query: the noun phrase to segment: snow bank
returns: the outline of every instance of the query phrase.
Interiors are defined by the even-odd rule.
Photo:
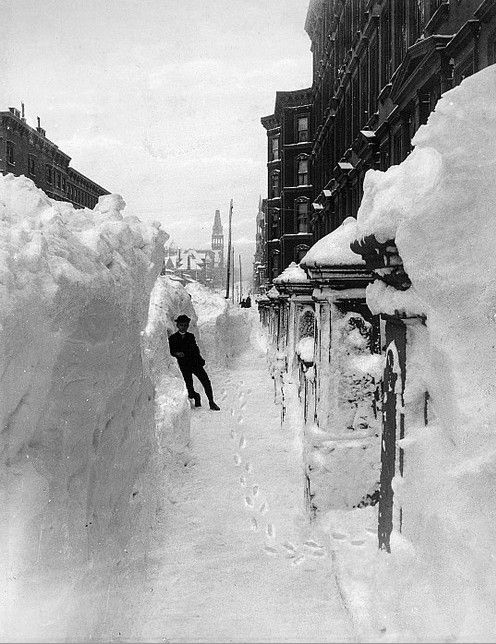
[[[300,267],[310,267],[352,265],[357,265],[364,264],[364,260],[359,256],[352,252],[349,245],[356,239],[357,233],[357,221],[352,217],[348,217],[344,221],[338,228],[315,243],[306,254],[300,262]]]
[[[496,194],[496,67],[492,66],[464,80],[460,86],[443,95],[427,124],[419,129],[413,141],[416,147],[403,163],[384,172],[368,171],[364,185],[364,196],[358,215],[358,232],[363,237],[373,233],[379,241],[394,239],[412,284],[410,301],[427,319],[425,331],[410,335],[405,396],[407,434],[401,445],[405,453],[405,478],[394,479],[395,501],[402,506],[403,534],[393,533],[392,556],[385,557],[378,582],[379,596],[402,616],[401,630],[423,638],[449,638],[466,641],[492,641],[496,633],[496,563],[492,554],[496,549],[496,483],[496,255],[494,251]],[[424,427],[421,402],[426,389],[429,395],[429,427]],[[383,311],[389,308],[387,293],[381,292]]]
[[[228,303],[224,296],[217,292],[197,282],[192,282],[186,286],[187,291],[191,298],[192,303],[198,315],[198,325],[200,329],[198,336],[198,341],[202,354],[209,363],[214,360],[216,360],[219,353],[219,349],[223,344],[222,339],[217,337],[217,318],[225,313],[228,308]]]
[[[183,379],[178,368],[176,359],[171,356],[168,344],[168,337],[177,330],[175,319],[181,314],[186,314],[191,318],[190,331],[197,334],[197,314],[192,304],[190,295],[181,283],[166,276],[159,276],[151,293],[148,320],[144,336],[144,344],[147,363],[156,392],[156,402],[155,409],[157,440],[160,453],[164,456],[169,455],[170,459],[162,458],[161,465],[170,474],[173,470],[174,462],[185,458],[190,436],[190,408]]]
[[[142,334],[147,322],[150,291],[163,263],[164,232],[121,213],[125,204],[119,195],[102,196],[94,210],[75,210],[70,204],[50,200],[30,179],[0,175],[0,339],[2,370],[0,378],[2,434],[0,526],[1,598],[1,638],[22,639],[70,638],[71,615],[78,614],[77,584],[91,568],[134,557],[132,545],[144,540],[155,510],[155,490],[150,475],[157,449],[154,415],[154,388],[151,376],[162,370],[158,363],[147,368]],[[87,633],[100,612],[88,616]]]

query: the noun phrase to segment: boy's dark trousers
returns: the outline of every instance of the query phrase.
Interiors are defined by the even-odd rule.
[[[194,389],[192,376],[195,375],[201,383],[204,389],[209,402],[209,403],[213,403],[213,392],[210,380],[203,366],[185,366],[179,365],[182,374],[187,388],[189,398],[196,398],[195,394],[197,395]]]

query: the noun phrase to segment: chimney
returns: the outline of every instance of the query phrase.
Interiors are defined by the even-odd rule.
[[[25,120],[25,107],[23,102],[21,102],[21,117],[24,122]]]
[[[43,136],[43,137],[47,136],[45,130],[41,127],[41,123],[39,115],[37,118],[37,124],[38,122],[37,128],[37,132]]]

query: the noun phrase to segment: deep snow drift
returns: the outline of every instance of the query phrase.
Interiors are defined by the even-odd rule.
[[[494,251],[496,236],[496,145],[496,66],[492,66],[464,80],[460,86],[443,95],[426,125],[420,128],[413,140],[415,149],[403,163],[384,172],[368,171],[364,181],[364,197],[357,217],[360,236],[374,234],[379,241],[394,239],[413,286],[402,295],[383,284],[369,286],[368,303],[374,312],[396,310],[426,315],[426,323],[412,326],[408,332],[407,379],[405,385],[406,436],[400,443],[405,455],[404,477],[396,476],[393,482],[396,504],[402,507],[403,533],[393,532],[392,554],[383,556],[376,577],[376,595],[388,611],[397,612],[390,626],[408,637],[452,639],[466,641],[493,641],[496,634],[496,526],[496,255]],[[423,405],[426,390],[430,393],[428,427],[424,424]]]
[[[1,633],[3,639],[59,639],[78,631],[75,625],[87,573],[133,556],[132,545],[142,550],[150,520],[156,510],[156,482],[187,444],[189,428],[183,410],[171,411],[165,424],[155,425],[154,385],[163,393],[170,362],[154,355],[163,353],[160,325],[153,314],[145,336],[150,293],[162,264],[165,232],[121,214],[125,204],[118,195],[103,196],[93,211],[51,200],[27,178],[0,175],[0,336],[3,369],[0,377],[2,437],[0,525]],[[91,632],[92,622],[98,618],[98,610],[85,615],[84,633]],[[172,431],[173,415],[183,418]],[[167,385],[173,386],[174,376],[168,375]]]

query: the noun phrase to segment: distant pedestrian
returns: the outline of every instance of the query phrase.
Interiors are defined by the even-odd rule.
[[[194,390],[192,375],[194,375],[198,378],[202,385],[209,402],[210,409],[216,411],[220,410],[219,406],[214,402],[212,386],[209,378],[204,368],[205,361],[202,357],[194,335],[187,331],[191,320],[187,315],[181,314],[175,320],[178,331],[169,337],[169,342],[170,352],[177,360],[187,388],[189,398],[194,400],[196,408],[201,406],[201,395]]]
[[[251,299],[250,295],[248,295],[245,300],[245,308],[250,308],[251,306]]]

